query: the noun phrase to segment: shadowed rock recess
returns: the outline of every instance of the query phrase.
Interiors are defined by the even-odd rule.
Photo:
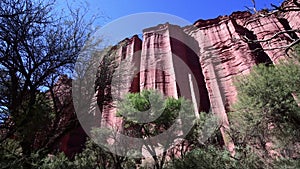
[[[236,76],[248,74],[253,66],[261,63],[266,65],[277,64],[280,59],[286,59],[285,51],[281,47],[290,44],[293,39],[297,39],[300,34],[292,33],[285,33],[275,37],[271,41],[261,42],[254,41],[270,38],[280,31],[300,28],[300,12],[275,13],[267,15],[262,11],[255,14],[248,12],[235,12],[228,16],[219,16],[218,18],[207,20],[198,20],[193,25],[181,27],[167,23],[153,27],[144,29],[142,40],[136,35],[129,39],[125,39],[113,48],[120,59],[119,62],[126,59],[126,65],[131,65],[135,69],[133,78],[125,83],[129,85],[121,92],[138,92],[145,89],[155,89],[160,91],[167,96],[171,96],[175,98],[184,97],[192,100],[193,95],[195,94],[199,112],[211,112],[217,114],[221,119],[223,126],[220,130],[224,139],[219,142],[232,150],[233,146],[226,138],[225,130],[229,130],[229,125],[227,117],[227,112],[231,110],[231,106],[237,99],[237,91],[232,82]],[[103,108],[102,113],[102,122],[111,125],[118,124],[120,119],[115,117],[115,108],[108,106]],[[180,58],[191,71],[183,70],[176,62],[175,56]],[[66,151],[67,141],[65,137],[62,148]],[[194,77],[191,81],[188,76],[190,72]],[[71,135],[66,137],[72,141]],[[191,86],[196,89],[198,90],[191,90]]]

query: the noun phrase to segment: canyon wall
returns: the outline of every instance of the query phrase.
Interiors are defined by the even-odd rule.
[[[248,74],[253,66],[259,64],[275,64],[286,58],[284,47],[292,42],[293,40],[298,38],[297,34],[285,33],[280,34],[274,37],[280,31],[295,29],[299,29],[299,23],[300,17],[299,13],[292,12],[281,14],[275,13],[271,14],[264,11],[254,14],[247,12],[235,12],[228,16],[221,16],[217,18],[208,20],[198,20],[192,26],[181,27],[174,25],[168,23],[149,28],[143,29],[143,39],[140,41],[136,35],[131,39],[125,39],[128,45],[127,49],[122,52],[122,59],[136,55],[130,60],[138,71],[135,71],[135,78],[128,87],[127,92],[137,92],[146,89],[155,89],[162,92],[164,95],[176,98],[180,97],[184,97],[192,100],[193,95],[197,96],[194,102],[199,112],[211,112],[219,116],[223,125],[221,129],[225,144],[229,147],[232,146],[226,138],[225,130],[229,130],[229,125],[227,117],[227,112],[231,110],[231,106],[237,99],[237,90],[233,84],[235,77]],[[132,49],[133,43],[137,43],[138,48]],[[189,79],[188,74],[194,75],[191,82]]]
[[[131,92],[137,92],[147,89],[155,89],[167,96],[170,96],[175,98],[184,97],[191,100],[197,112],[202,112],[213,113],[219,116],[222,124],[221,132],[223,137],[222,142],[232,151],[233,146],[226,134],[226,130],[229,130],[229,124],[227,114],[231,109],[232,104],[236,102],[237,98],[237,90],[233,84],[235,77],[248,74],[253,66],[259,64],[277,64],[286,57],[284,47],[298,39],[299,33],[288,32],[291,30],[300,28],[300,12],[273,12],[261,11],[255,14],[248,12],[235,12],[228,16],[221,16],[217,18],[208,20],[198,20],[193,25],[181,27],[167,23],[144,29],[142,40],[136,35],[129,39],[125,39],[113,48],[118,59],[119,66],[116,70],[120,74],[116,74],[117,79],[121,79],[122,87],[117,87],[120,98],[124,93]],[[115,117],[116,109],[112,106],[105,106],[102,112],[102,122],[111,125],[120,124],[121,120]],[[111,80],[114,85],[118,84],[115,80]],[[277,34],[281,31],[288,31],[284,33]]]

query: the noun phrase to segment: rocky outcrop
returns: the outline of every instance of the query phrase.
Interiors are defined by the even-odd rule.
[[[208,20],[198,20],[191,26],[181,27],[167,23],[144,29],[142,40],[136,35],[129,39],[125,39],[117,45],[111,49],[111,54],[107,57],[114,57],[119,66],[115,70],[111,83],[111,91],[115,97],[119,98],[128,92],[139,92],[145,89],[155,89],[167,96],[170,96],[175,98],[184,97],[191,100],[194,106],[196,112],[211,112],[219,116],[223,126],[221,130],[223,138],[222,142],[232,151],[233,146],[226,135],[226,130],[230,129],[227,114],[231,109],[231,105],[237,101],[237,91],[233,83],[235,78],[239,76],[248,74],[253,66],[259,64],[277,64],[281,59],[285,59],[285,54],[284,47],[299,38],[299,34],[289,31],[300,28],[300,16],[299,12],[274,12],[262,11],[255,14],[247,12],[235,12],[228,16],[221,16],[217,18]],[[107,105],[103,105],[101,112],[101,125],[120,126],[121,120],[116,117],[116,110],[114,103]],[[107,91],[103,90],[97,90],[98,99],[102,97]],[[63,140],[69,140],[70,134]],[[287,33],[277,33],[281,31],[287,31]],[[289,5],[289,1],[282,5]]]
[[[197,108],[201,111],[208,112],[210,107],[207,90],[206,87],[202,70],[197,53],[199,48],[197,41],[193,38],[184,33],[184,31],[180,27],[166,23],[166,24],[146,29],[144,31],[143,45],[141,59],[141,64],[140,89],[156,89],[162,92],[164,95],[176,98],[183,97],[192,100],[193,94],[196,100]],[[191,85],[196,87],[197,91],[194,94],[190,91],[196,88],[191,89]],[[192,81],[189,80],[189,75],[193,75]]]
[[[126,93],[130,92],[135,93],[140,91],[140,72],[141,56],[142,42],[137,35],[136,35],[129,39],[127,38],[120,42],[118,45],[111,49],[111,50],[115,51],[106,57],[112,57],[116,58],[118,66],[115,71],[112,78],[111,85],[112,97],[117,100],[123,97]],[[116,117],[116,106],[114,102],[110,104],[104,105],[102,112],[102,116],[101,123],[103,125],[109,126],[120,127],[121,122],[120,118]]]
[[[123,59],[129,58],[126,63],[130,63],[136,68],[134,72],[135,76],[126,92],[138,92],[145,89],[155,89],[161,91],[164,95],[177,98],[181,96],[193,100],[193,96],[198,111],[212,112],[221,117],[223,127],[221,131],[225,139],[225,130],[229,130],[229,125],[227,117],[227,112],[231,110],[231,106],[237,99],[237,90],[233,84],[235,77],[247,74],[255,64],[277,64],[280,60],[285,58],[283,47],[291,43],[291,40],[298,38],[297,33],[285,33],[275,36],[278,32],[285,30],[299,29],[299,25],[300,13],[292,12],[281,14],[262,11],[255,14],[247,12],[235,12],[228,16],[221,16],[217,18],[208,20],[198,20],[193,25],[182,28],[168,23],[149,28],[143,30],[143,38],[142,42],[136,35],[131,39],[125,39],[126,45],[119,49]],[[189,74],[194,77],[189,79]],[[228,143],[228,147],[233,146]]]

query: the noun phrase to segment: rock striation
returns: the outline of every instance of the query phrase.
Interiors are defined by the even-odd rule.
[[[299,34],[289,30],[295,30],[300,28],[300,13],[292,11],[290,12],[275,12],[263,11],[253,14],[249,12],[235,12],[228,16],[219,16],[218,18],[207,20],[198,20],[193,25],[181,27],[167,23],[144,29],[143,32],[143,40],[136,35],[129,39],[125,39],[113,48],[119,67],[115,70],[121,72],[118,76],[124,86],[118,89],[120,96],[128,92],[138,92],[145,89],[155,89],[167,96],[170,96],[175,98],[184,97],[192,100],[197,112],[212,112],[220,117],[222,125],[221,131],[223,138],[222,143],[232,151],[234,146],[226,136],[226,130],[230,129],[227,114],[231,109],[231,105],[237,100],[237,90],[233,84],[235,77],[248,74],[253,66],[259,64],[276,64],[281,60],[285,59],[285,47],[294,41],[298,39]],[[102,122],[111,125],[120,124],[120,120],[115,117],[116,109],[112,106],[105,106],[102,111]],[[116,81],[112,80],[112,87],[117,84]],[[290,5],[289,0],[282,5]],[[125,71],[129,72],[128,76],[124,76]],[[100,96],[105,91],[98,91]],[[279,33],[285,31],[287,33]]]
[[[260,11],[259,13],[253,14],[249,12],[235,12],[228,16],[221,16],[217,18],[208,20],[198,20],[191,26],[181,27],[167,23],[148,28],[143,30],[143,39],[139,40],[137,36],[124,40],[129,42],[127,48],[121,51],[123,59],[136,55],[128,62],[132,61],[132,65],[137,69],[135,77],[127,91],[138,92],[145,89],[155,89],[161,91],[164,95],[177,98],[184,97],[192,100],[192,95],[196,95],[196,107],[199,112],[213,112],[219,116],[223,125],[221,129],[225,144],[228,148],[233,147],[226,139],[226,130],[229,130],[229,123],[227,117],[227,112],[231,110],[231,106],[237,99],[237,90],[233,84],[235,77],[247,74],[255,64],[276,64],[286,56],[283,48],[299,37],[294,33],[284,33],[274,36],[280,32],[295,29],[299,29],[299,24],[300,14],[296,12],[278,13],[272,13],[265,11]],[[179,63],[183,63],[188,67],[185,71]],[[192,82],[189,81],[188,74],[193,74]],[[192,93],[191,85],[193,89],[197,88],[197,92]],[[137,43],[138,48],[132,49],[135,43]]]

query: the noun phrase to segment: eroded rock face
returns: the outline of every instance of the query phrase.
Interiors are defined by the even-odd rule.
[[[248,74],[253,66],[259,64],[277,64],[281,59],[285,59],[285,54],[283,47],[289,44],[294,40],[298,38],[299,34],[295,33],[285,33],[275,36],[280,31],[300,28],[300,12],[294,12],[278,13],[268,14],[265,10],[256,14],[252,14],[248,12],[235,12],[228,16],[221,16],[217,18],[208,20],[198,20],[193,25],[187,26],[182,28],[168,23],[149,28],[143,30],[143,38],[142,40],[136,35],[129,39],[124,40],[114,47],[115,53],[119,67],[115,70],[120,73],[116,75],[124,86],[117,89],[120,97],[128,92],[139,92],[145,89],[155,89],[161,91],[164,95],[178,98],[182,96],[192,100],[195,107],[197,107],[197,111],[211,112],[220,116],[223,126],[221,130],[224,140],[228,140],[225,133],[229,128],[227,113],[231,109],[231,105],[237,101],[237,90],[233,84],[235,77]],[[121,120],[115,117],[116,109],[114,106],[104,106],[102,112],[102,122],[110,125],[121,124]],[[232,151],[233,146],[229,141],[224,141],[226,146]],[[119,85],[113,79],[112,81],[112,88]],[[106,91],[98,91],[100,96]],[[264,41],[271,38],[271,41]],[[183,68],[183,64],[188,68]]]
[[[215,19],[207,20],[198,20],[192,25],[181,28],[177,26],[166,23],[150,28],[144,29],[140,60],[136,59],[133,64],[138,69],[139,79],[131,84],[131,88],[142,90],[145,89],[157,89],[166,95],[177,98],[183,96],[187,98],[191,98],[191,86],[187,77],[188,71],[181,71],[175,58],[179,58],[184,63],[188,66],[195,78],[194,84],[199,89],[197,101],[199,111],[212,112],[220,116],[225,130],[229,128],[227,116],[227,112],[231,109],[231,105],[237,100],[237,90],[233,84],[234,78],[240,75],[248,74],[253,66],[259,64],[276,64],[286,56],[282,47],[291,43],[291,38],[297,38],[296,35],[286,34],[281,34],[273,38],[275,34],[283,30],[295,29],[299,27],[298,21],[300,16],[299,13],[292,12],[284,14],[268,14],[264,11],[256,14],[252,14],[248,12],[235,12],[228,16],[221,16]],[[263,41],[271,37],[272,41]],[[130,56],[127,51],[126,56]]]
[[[253,31],[253,33],[256,37],[258,39],[268,39],[272,38],[275,34],[281,31],[290,28],[286,28],[288,21],[287,21],[283,18],[278,18],[275,14],[267,17],[257,17],[253,16],[250,20],[245,23],[244,22],[244,27],[249,30]],[[264,50],[265,53],[269,56],[273,63],[277,64],[279,60],[284,58],[285,54],[283,49],[279,47],[281,46],[285,46],[289,43],[290,43],[288,34],[283,34],[278,37],[266,42],[261,42],[260,44]]]
[[[233,83],[235,77],[242,75],[248,74],[252,67],[257,64],[277,64],[279,60],[284,59],[285,54],[281,47],[291,43],[291,38],[297,38],[297,35],[284,34],[274,37],[271,41],[265,42],[264,40],[271,38],[279,31],[299,28],[299,23],[300,17],[299,13],[292,12],[281,15],[275,13],[270,15],[263,11],[256,14],[252,14],[248,12],[235,12],[228,16],[221,16],[215,19],[207,20],[198,20],[193,25],[182,28],[177,26],[166,23],[150,28],[144,29],[142,44],[136,35],[129,41],[127,48],[122,50],[122,59],[135,56],[128,60],[138,70],[128,92],[138,92],[145,89],[155,89],[160,91],[165,95],[177,98],[183,96],[189,99],[192,99],[191,87],[190,83],[200,90],[196,92],[197,97],[196,102],[199,111],[212,112],[220,116],[223,124],[222,132],[224,137],[225,130],[229,130],[229,125],[227,117],[227,112],[231,109],[231,105],[237,100],[237,91]],[[191,71],[185,71],[179,66],[176,58],[183,62]],[[194,82],[190,82],[188,78],[189,73],[195,77]],[[137,49],[132,46],[139,46]],[[228,147],[233,146],[228,143]]]
[[[198,110],[208,112],[210,107],[209,101],[202,70],[197,54],[199,47],[197,41],[193,38],[187,35],[180,27],[166,23],[168,24],[160,25],[150,28],[144,30],[143,49],[142,47],[141,64],[140,89],[155,89],[161,91],[164,95],[176,98],[183,97],[192,100],[193,94],[196,99]],[[189,80],[189,75],[193,75],[192,81]],[[194,94],[190,91],[197,90]]]
[[[142,42],[137,35],[136,35],[129,39],[125,39],[116,46],[113,53],[114,56],[107,56],[110,57],[115,57],[117,60],[119,66],[115,69],[111,83],[111,90],[113,97],[114,101],[123,98],[126,93],[130,92],[135,93],[140,91],[140,73],[141,56]],[[122,123],[121,118],[116,117],[116,103],[114,102],[110,104],[104,105],[102,113],[101,125],[107,125],[116,127],[120,127]]]
[[[290,12],[280,13],[282,14],[278,16],[281,18],[283,18],[287,20],[287,27],[290,27],[291,29],[295,29],[299,28],[300,20],[296,18],[299,18],[299,11],[288,11]],[[289,6],[293,8],[298,8],[294,6],[296,5],[294,4],[293,4],[292,0],[285,0],[287,1],[283,2],[282,6],[285,7]],[[299,31],[297,34],[296,32],[297,36],[300,36],[300,35]],[[298,4],[299,2],[299,0],[298,0]]]
[[[249,73],[250,69],[256,64],[261,63],[270,63],[270,59],[263,51],[258,53],[256,52],[251,52],[256,48],[261,48],[260,44],[250,44],[240,39],[242,36],[246,36],[252,39],[255,38],[254,33],[243,26],[243,23],[252,15],[247,12],[236,12],[229,16],[224,16],[208,21],[198,20],[200,21],[195,22],[194,26],[188,26],[184,28],[184,31],[195,39],[199,45],[199,52],[198,56],[200,61],[206,85],[209,95],[209,100],[211,107],[211,112],[215,114],[220,118],[223,125],[221,132],[224,138],[226,138],[226,130],[229,130],[229,124],[227,116],[227,112],[230,110],[230,106],[237,100],[237,92],[235,86],[233,85],[234,77]],[[233,150],[233,144],[225,140],[224,143],[230,150]]]

